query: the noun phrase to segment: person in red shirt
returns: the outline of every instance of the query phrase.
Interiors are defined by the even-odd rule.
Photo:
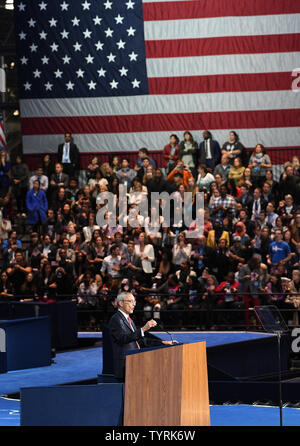
[[[216,298],[216,309],[221,311],[217,311],[217,320],[218,324],[226,324],[224,325],[233,324],[238,320],[236,311],[229,312],[221,310],[234,310],[242,307],[244,302],[240,302],[238,296],[237,291],[239,283],[236,281],[234,273],[230,271],[226,276],[224,281],[220,282],[220,283],[215,290]]]

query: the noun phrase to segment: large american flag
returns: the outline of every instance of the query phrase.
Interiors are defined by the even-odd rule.
[[[253,147],[259,142],[270,148],[291,148],[300,146],[300,93],[292,90],[292,73],[300,64],[300,2],[293,0],[103,0],[19,0],[15,2],[16,33],[19,62],[23,147],[25,153],[55,152],[65,130],[72,132],[81,152],[122,151],[135,151],[142,147],[160,151],[168,141],[170,133],[176,133],[181,138],[185,129],[190,131],[199,142],[203,129],[209,129],[221,144],[227,141],[229,130],[236,130],[245,147]]]

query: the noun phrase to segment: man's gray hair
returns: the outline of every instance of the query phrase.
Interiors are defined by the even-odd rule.
[[[118,293],[117,299],[117,303],[118,305],[120,301],[124,301],[129,295],[129,297],[134,299],[135,301],[135,298],[132,293],[124,291],[119,294]]]

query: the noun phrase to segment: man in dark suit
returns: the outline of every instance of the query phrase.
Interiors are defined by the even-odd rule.
[[[243,208],[247,208],[247,210],[249,206],[253,205],[253,198],[250,193],[249,191],[249,187],[247,185],[243,184],[240,188],[241,192],[241,196],[237,197],[236,200],[237,203],[241,203]]]
[[[63,166],[63,171],[71,177],[76,176],[76,172],[78,168],[79,156],[79,151],[76,144],[72,143],[72,137],[71,133],[67,132],[64,137],[65,142],[58,146],[58,155],[57,153],[58,160]]]
[[[253,198],[248,204],[248,214],[251,220],[255,220],[259,218],[258,217],[261,211],[265,211],[267,203],[262,197],[262,192],[260,188],[255,188],[253,194]]]
[[[52,174],[50,178],[49,192],[49,196],[51,203],[51,204],[55,201],[56,195],[60,187],[66,188],[68,186],[69,182],[69,176],[65,173],[63,173],[63,166],[61,163],[57,162],[55,165],[55,173]]]
[[[125,359],[127,351],[137,349],[144,347],[167,345],[171,345],[177,341],[163,341],[147,332],[158,324],[153,320],[149,320],[142,328],[136,327],[130,316],[133,312],[136,304],[135,297],[129,292],[123,292],[118,295],[117,299],[118,311],[111,317],[108,328],[109,328],[111,338],[113,353],[114,373],[116,378],[120,381],[124,381],[125,375]]]
[[[221,156],[221,152],[220,147],[218,141],[212,139],[212,135],[209,131],[205,130],[203,133],[203,140],[199,146],[199,154],[198,159],[200,164],[205,165],[213,170],[215,166],[219,164]]]

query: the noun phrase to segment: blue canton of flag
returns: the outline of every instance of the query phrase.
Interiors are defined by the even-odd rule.
[[[16,32],[21,84],[20,93],[21,99],[42,98],[67,98],[141,95],[148,94],[148,85],[146,69],[142,0],[130,0],[122,2],[115,0],[53,0],[49,1],[39,0],[17,1],[15,7]]]

